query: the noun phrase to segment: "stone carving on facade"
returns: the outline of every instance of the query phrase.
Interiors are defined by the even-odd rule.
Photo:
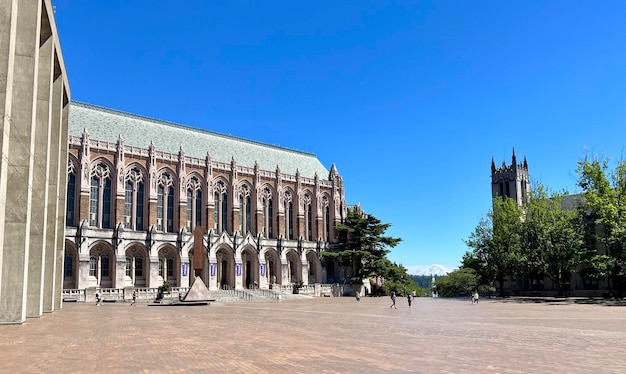
[[[114,241],[113,242],[116,253],[120,253],[120,251],[123,247],[124,231],[125,231],[124,226],[124,224],[120,222],[116,226],[114,237]]]
[[[236,186],[237,184],[238,176],[237,165],[236,161],[234,157],[231,157],[231,161],[230,166],[231,170],[230,171],[230,185],[232,186]]]
[[[156,226],[155,224],[151,225],[149,230],[148,233],[148,240],[149,246],[148,244],[149,250],[151,253],[155,248],[157,231]]]
[[[87,234],[88,222],[86,219],[82,219],[84,220],[81,220],[78,228],[76,231],[76,238],[77,236],[76,243],[80,246],[82,246],[88,238]]]

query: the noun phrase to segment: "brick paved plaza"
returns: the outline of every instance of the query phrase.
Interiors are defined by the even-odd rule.
[[[126,303],[107,303],[100,307],[83,303],[65,303],[63,309],[39,319],[28,319],[25,324],[0,326],[0,373],[51,373],[82,372],[168,373],[185,372],[218,373],[580,373],[626,373],[626,307],[617,306],[580,304],[553,301],[537,303],[508,299],[504,301],[482,300],[478,306],[463,300],[419,298],[409,310],[405,299],[399,298],[398,309],[389,309],[389,298],[363,298],[359,304],[347,297],[290,300],[177,307],[149,307],[144,303],[133,307]]]

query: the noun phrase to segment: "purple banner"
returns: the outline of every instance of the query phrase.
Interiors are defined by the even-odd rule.
[[[236,264],[236,276],[240,277],[242,274],[242,265],[240,264]]]
[[[266,265],[264,264],[260,264],[260,275],[261,277],[265,277],[265,269]]]
[[[215,277],[216,275],[216,265],[215,263],[211,263],[210,266],[210,275],[211,277]]]
[[[182,266],[182,276],[188,276],[188,274],[189,264],[187,263],[183,263]]]

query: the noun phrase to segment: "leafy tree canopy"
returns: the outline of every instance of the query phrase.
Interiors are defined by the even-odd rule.
[[[587,221],[589,227],[587,231],[594,239],[604,247],[604,251],[597,252],[591,257],[586,265],[590,267],[592,274],[598,277],[609,277],[616,292],[619,296],[623,295],[626,284],[626,162],[622,159],[618,160],[613,170],[610,169],[609,159],[587,156],[578,163],[577,171],[578,175],[578,185],[583,191],[585,205],[580,209],[581,215],[586,215],[592,219]],[[597,226],[601,230],[594,230]]]
[[[489,285],[496,281],[500,284],[500,289],[503,293],[505,279],[510,273],[512,269],[519,265],[521,258],[521,239],[520,235],[521,229],[522,211],[512,198],[493,198],[493,207],[487,218],[481,219],[475,230],[465,242],[473,251],[471,258],[467,258],[468,267],[479,273],[480,283]]]

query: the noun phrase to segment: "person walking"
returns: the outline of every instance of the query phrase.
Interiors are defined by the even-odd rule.
[[[361,297],[360,292],[361,291],[356,291],[355,295],[357,303],[360,302]]]
[[[474,301],[477,305],[478,304],[479,298],[479,294],[477,290],[476,290],[474,294]]]
[[[101,300],[101,295],[99,290],[97,290],[95,295],[96,299],[96,306],[100,306],[102,305]]]
[[[409,308],[411,307],[412,299],[411,294],[407,294],[407,300]]]
[[[396,304],[396,296],[395,292],[392,292],[391,297],[392,303],[390,307],[390,308],[394,308],[397,309]]]
[[[137,291],[135,290],[133,290],[132,297],[132,301],[131,306],[136,306]]]

